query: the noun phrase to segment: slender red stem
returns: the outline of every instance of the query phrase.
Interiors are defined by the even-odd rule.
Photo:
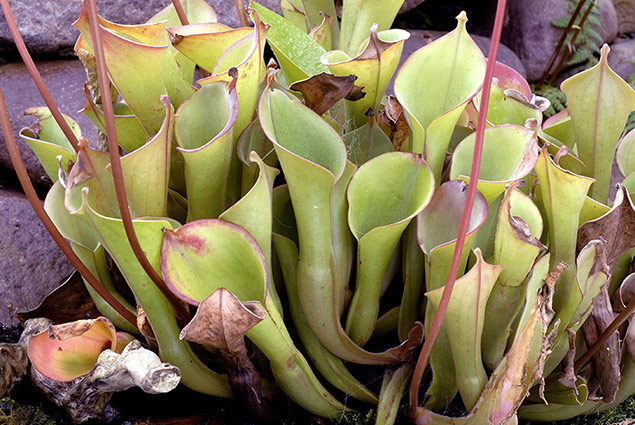
[[[189,21],[184,10],[180,1],[181,0],[172,0],[172,3],[176,11],[178,17],[181,23],[181,25],[189,25]],[[206,70],[201,67],[199,67],[203,78],[209,77],[210,73]]]
[[[485,128],[493,74],[501,35],[506,4],[506,0],[498,0],[496,13],[483,87],[483,91],[477,126],[475,146],[466,202],[458,234],[449,274],[445,285],[440,303],[422,347],[411,383],[410,392],[410,417],[414,419],[418,407],[419,389],[421,381],[431,350],[440,330],[450,299],[456,279],[460,260],[476,195],[476,190],[480,169]]]
[[[546,81],[551,69],[560,53],[565,41],[573,26],[575,21],[581,10],[586,0],[581,0],[578,4],[561,36],[555,49],[537,85],[535,86],[538,91]]]
[[[574,32],[569,43],[570,48],[564,52],[560,60],[551,77],[548,82],[551,86],[566,63],[574,46],[578,36],[586,22],[592,10],[595,5],[595,1],[591,1],[578,25],[574,30]]]
[[[122,316],[134,326],[136,327],[136,316],[122,305],[111,293],[109,293],[71,249],[46,212],[39,199],[28,175],[17,145],[10,122],[3,93],[0,86],[0,123],[10,157],[12,163],[21,184],[24,192],[36,213],[46,229],[62,251],[85,279],[98,294]]]
[[[182,25],[189,25],[189,22],[185,12],[180,1],[181,0],[172,0],[172,3],[176,11],[178,17]]]
[[[234,0],[235,2],[236,10],[242,27],[248,27],[249,25],[243,2],[242,0]]]
[[[604,344],[613,333],[635,312],[635,298],[633,298],[626,307],[611,323],[596,342],[575,362],[574,369],[576,372],[585,364],[589,361],[592,357]]]
[[[78,150],[79,142],[77,138],[64,118],[47,88],[42,78],[29,53],[18,29],[16,22],[9,5],[8,0],[0,0],[0,5],[4,13],[12,37],[15,42],[19,52],[39,92],[48,108],[52,114],[55,120],[68,140],[76,151]]]
[[[178,318],[183,320],[189,316],[183,305],[169,289],[163,280],[150,263],[141,247],[134,228],[128,204],[120,161],[113,107],[111,102],[103,102],[103,110],[106,123],[106,128],[111,166],[117,200],[125,232],[134,254],[146,273],[171,303]],[[102,33],[98,18],[96,0],[87,0],[90,29],[96,61],[99,85],[101,93],[107,93],[110,87],[108,77],[103,46]]]

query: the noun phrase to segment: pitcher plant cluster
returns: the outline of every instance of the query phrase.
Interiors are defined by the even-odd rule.
[[[98,16],[94,0],[88,0],[74,25],[81,33],[74,49],[87,70],[84,113],[98,127],[99,139],[86,141],[78,124],[58,111],[49,95],[48,106],[28,109],[38,122],[20,131],[53,182],[40,213],[78,268],[103,318],[52,329],[29,340],[29,355],[35,369],[52,380],[70,381],[90,372],[101,350],[119,350],[134,337],[179,369],[183,386],[217,397],[236,397],[263,420],[276,416],[267,401],[280,391],[312,414],[332,419],[353,411],[343,403],[343,395],[377,407],[377,424],[393,424],[406,386],[411,386],[409,415],[416,424],[514,424],[521,418],[547,422],[606,409],[635,393],[635,324],[627,322],[635,308],[635,209],[635,131],[622,135],[627,116],[635,107],[635,91],[607,66],[608,46],[602,47],[600,63],[562,83],[569,107],[543,122],[547,101],[533,95],[522,75],[495,60],[505,4],[499,2],[489,62],[466,31],[466,13],[458,15],[456,29],[414,52],[398,67],[407,31],[389,28],[404,0],[344,0],[340,10],[333,0],[281,0],[284,18],[254,2],[247,11],[254,25],[234,29],[217,22],[215,11],[202,0],[175,1],[143,25],[119,25]],[[353,373],[350,364],[386,366],[379,395]],[[2,127],[26,189],[33,197],[2,110]],[[122,295],[113,281],[113,269],[124,277],[134,297]],[[609,197],[612,166],[615,155],[620,174],[614,200]],[[1,1],[6,17],[12,21],[7,0]],[[275,58],[265,62],[265,43]],[[450,411],[463,411],[459,417],[444,416]]]

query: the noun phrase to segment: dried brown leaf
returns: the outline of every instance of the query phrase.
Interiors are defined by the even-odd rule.
[[[28,311],[16,313],[16,316],[23,322],[29,319],[39,317],[45,317],[56,323],[69,322],[84,319],[96,318],[100,315],[85,286],[79,273],[75,272],[61,285],[48,294],[35,309]]]
[[[555,287],[555,284],[559,278],[562,273],[568,266],[567,264],[561,261],[560,261],[549,274],[545,280],[545,284],[546,283],[548,287],[553,288]]]
[[[220,288],[202,301],[193,319],[181,332],[181,338],[190,341],[202,344],[206,344],[224,351],[241,351],[244,347],[244,337],[245,333],[265,318],[265,313],[258,303],[243,303],[228,290],[224,288]]]
[[[64,341],[81,336],[87,333],[97,326],[100,326],[106,329],[111,333],[112,338],[110,349],[114,350],[116,347],[116,330],[113,324],[107,319],[103,317],[99,317],[91,320],[79,320],[72,322],[53,325],[48,328],[48,339],[52,340],[56,339],[60,341]]]
[[[403,108],[399,101],[393,96],[389,96],[385,106],[385,109],[379,113],[380,118],[383,122],[390,130],[390,136],[389,136],[395,150],[399,151],[404,143],[410,136],[410,127],[403,112]]]
[[[67,192],[75,187],[80,185],[85,182],[89,179],[94,175],[94,170],[93,170],[89,160],[88,160],[84,151],[80,149],[77,155],[77,160],[75,164],[71,169],[68,175],[66,183]],[[85,141],[82,137],[79,142]],[[85,145],[87,146],[88,142],[86,140]]]
[[[371,27],[370,32],[369,43],[361,54],[356,58],[359,60],[378,60],[383,52],[390,47],[393,43],[385,42],[379,39],[377,31],[379,25],[375,24]]]
[[[517,216],[513,216],[511,212],[511,203],[508,203],[508,210],[509,222],[514,232],[520,240],[527,243],[535,246],[541,249],[546,249],[545,245],[541,243],[539,239],[532,236],[530,227],[522,218]]]
[[[576,346],[575,341],[576,335],[575,331],[570,328],[567,328],[568,337],[569,349],[566,356],[564,360],[564,372],[563,377],[558,380],[561,384],[568,388],[577,389],[576,384],[576,376],[574,367],[576,350]]]
[[[28,365],[28,359],[26,347],[23,343],[16,343],[12,344],[8,343],[2,343],[0,346],[0,398],[17,383],[22,380],[24,376],[26,376]]]
[[[566,269],[567,264],[561,261],[554,268],[548,275],[542,288],[538,299],[541,300],[540,307],[540,315],[545,335],[543,337],[540,354],[534,366],[533,373],[532,382],[540,382],[539,389],[539,395],[541,399],[547,403],[544,392],[545,390],[545,380],[543,376],[543,372],[546,360],[550,353],[560,325],[560,319],[557,319],[553,324],[551,332],[547,334],[546,331],[553,319],[555,315],[553,308],[553,299],[555,292],[555,285],[561,274]]]
[[[589,241],[602,238],[606,242],[606,251],[608,270],[610,276],[622,254],[631,248],[635,246],[635,209],[626,188],[622,186],[617,191],[614,203],[610,211],[603,216],[595,220],[588,222],[581,226],[578,232],[577,251],[579,252]]]
[[[30,126],[22,129],[21,133],[28,137],[30,137],[34,139],[39,139],[39,133],[41,130],[41,126],[40,121],[36,122]]]
[[[150,394],[166,393],[174,389],[180,381],[181,373],[179,369],[167,363],[162,363],[157,354],[142,347],[140,342],[136,340],[130,343],[121,354],[106,349],[97,359],[95,366],[88,374],[80,376],[72,381],[59,382],[46,377],[35,368],[31,368],[31,378],[34,386],[50,400],[68,413],[75,423],[81,423],[91,419],[97,419],[96,423],[108,423],[115,419],[118,414],[117,410],[110,404],[113,393],[122,391],[135,386]]]
[[[357,78],[355,75],[343,76],[336,76],[323,72],[307,79],[296,82],[290,86],[290,90],[296,90],[301,92],[304,98],[306,106],[321,116],[342,99],[354,100],[358,100],[364,97],[364,93],[353,84]]]
[[[620,367],[621,353],[619,332],[615,331],[607,340],[600,349],[596,352],[592,358],[592,365],[591,376],[589,380],[589,389],[592,394],[598,385],[602,392],[602,398],[605,403],[612,403],[617,393],[621,376],[620,371]],[[593,300],[593,309],[590,316],[585,322],[582,327],[587,345],[592,346],[613,321],[616,315],[613,313],[608,292],[608,285],[604,285],[601,290],[599,295]]]
[[[231,386],[237,397],[253,414],[262,419],[270,419],[271,415],[265,404],[261,389],[261,382],[260,375],[251,361],[245,345],[244,338],[245,333],[265,319],[265,313],[259,303],[253,302],[242,303],[238,298],[225,288],[220,288],[202,301],[194,317],[181,332],[181,339],[208,345],[219,349]]]
[[[137,307],[137,327],[142,336],[146,339],[146,341],[151,348],[156,348],[158,347],[155,335],[148,318],[142,306],[139,304]]]

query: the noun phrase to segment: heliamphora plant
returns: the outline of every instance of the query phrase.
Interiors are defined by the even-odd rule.
[[[163,360],[181,369],[181,382],[193,390],[219,397],[238,396],[253,413],[265,419],[276,412],[267,402],[278,389],[311,413],[332,419],[350,411],[330,389],[378,406],[378,424],[393,423],[406,383],[412,375],[410,417],[418,424],[513,424],[519,417],[537,420],[561,419],[611,407],[635,392],[635,327],[625,323],[635,308],[633,269],[635,212],[630,194],[635,193],[633,131],[617,147],[619,168],[626,178],[610,200],[609,180],[612,161],[628,113],[635,108],[635,92],[608,67],[606,45],[598,65],[563,82],[570,108],[543,123],[544,99],[533,96],[526,81],[512,69],[484,56],[466,31],[466,13],[459,14],[455,30],[416,51],[396,70],[408,32],[389,28],[403,0],[343,2],[339,26],[334,1],[281,0],[284,18],[254,2],[249,7],[253,27],[231,28],[216,22],[216,13],[202,0],[175,1],[146,24],[123,26],[100,19],[92,0],[86,2],[75,26],[82,32],[75,49],[88,73],[85,113],[100,130],[100,140],[86,141],[76,123],[49,108],[31,108],[39,123],[21,131],[54,183],[44,203],[46,212],[82,264],[86,284],[102,314],[123,330],[142,336]],[[385,374],[379,397],[349,370],[348,364],[395,365]],[[206,356],[223,361],[227,374],[215,372],[196,353],[193,343],[207,348]],[[123,295],[113,283],[109,257],[128,284],[134,297]],[[421,401],[417,396],[428,354],[431,373]],[[425,334],[427,339],[417,368],[411,364]],[[497,16],[496,48],[505,4],[501,2]],[[265,58],[265,43],[271,47],[275,58]],[[394,95],[385,96],[394,75]],[[204,74],[194,85],[195,67]]]

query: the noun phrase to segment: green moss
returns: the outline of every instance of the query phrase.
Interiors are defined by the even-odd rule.
[[[24,405],[21,404],[9,397],[0,399],[0,425],[22,425],[26,424],[35,425],[55,425],[56,421],[51,418],[36,406]]]
[[[519,425],[620,425],[626,421],[635,419],[635,395],[625,401],[621,404],[611,409],[601,413],[578,417],[563,421],[541,422],[521,421]]]
[[[343,417],[336,421],[334,421],[333,425],[374,425],[376,417],[376,413],[374,409],[372,409],[365,413],[356,413],[352,415],[343,416]]]

